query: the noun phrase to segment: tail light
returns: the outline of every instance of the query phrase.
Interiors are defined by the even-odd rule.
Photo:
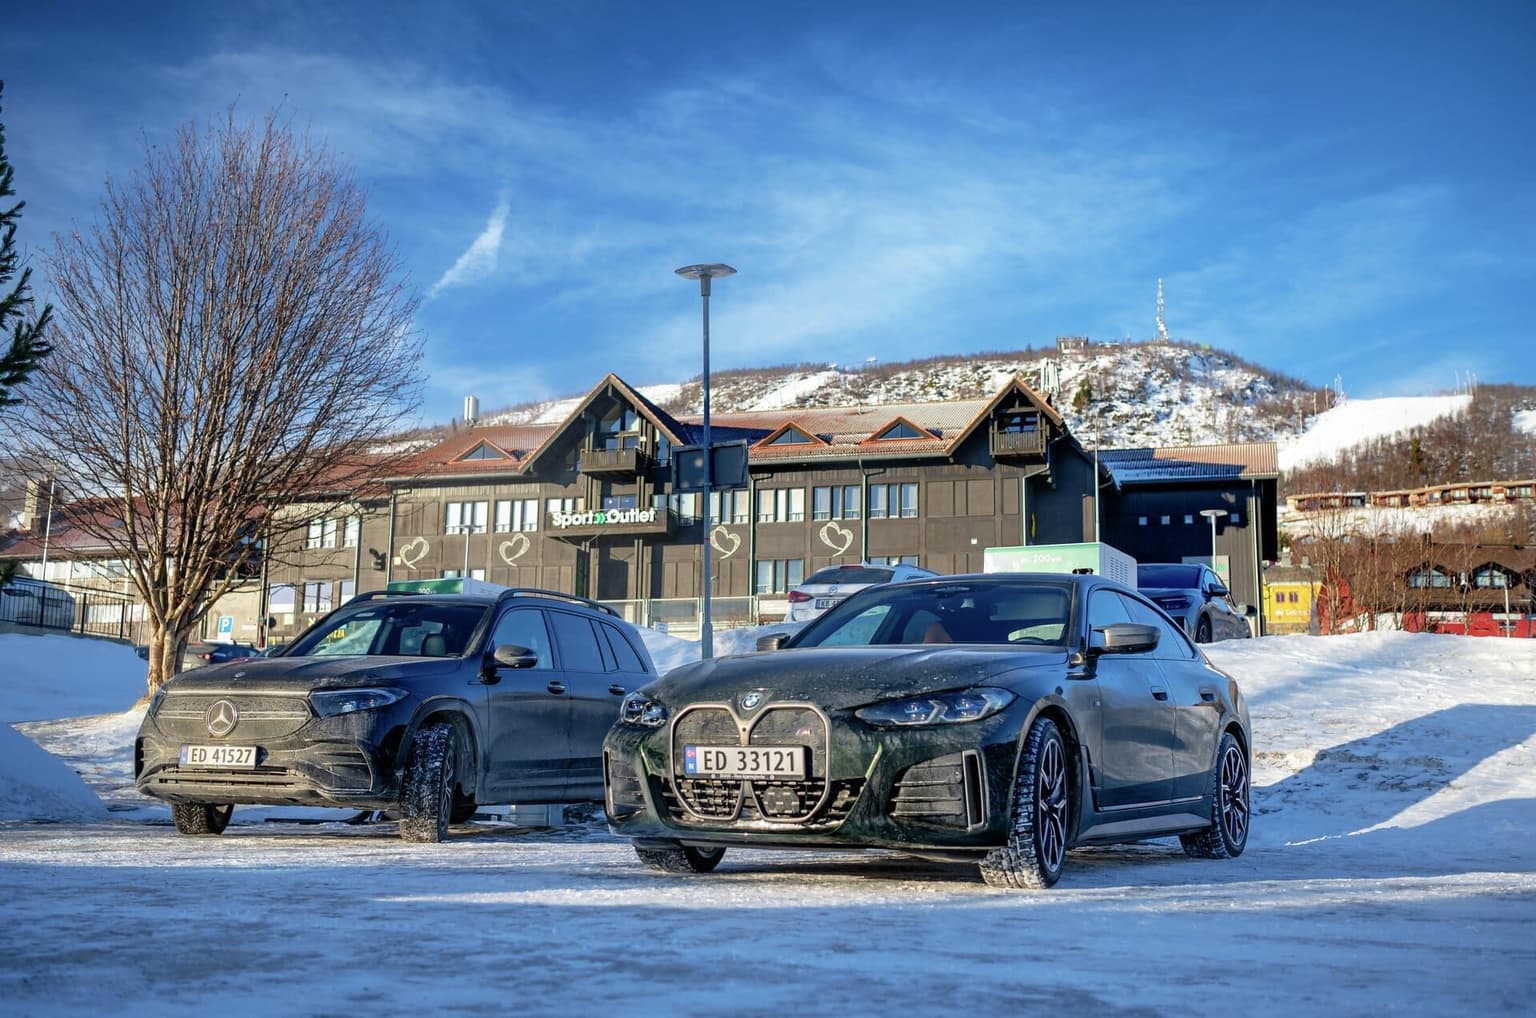
[[[808,602],[812,600],[812,596],[799,590],[792,590],[788,592],[787,600],[793,604]]]

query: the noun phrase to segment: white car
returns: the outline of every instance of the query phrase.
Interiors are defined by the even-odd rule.
[[[860,563],[831,566],[816,572],[788,593],[789,606],[784,622],[803,622],[816,618],[851,594],[868,586],[938,576],[935,572],[908,564],[886,565],[874,563]]]

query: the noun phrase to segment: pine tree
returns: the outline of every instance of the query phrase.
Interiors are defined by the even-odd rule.
[[[14,243],[16,228],[24,203],[20,201],[6,209],[4,204],[13,194],[13,170],[5,154],[3,123],[0,126],[0,345],[4,346],[0,358],[0,407],[15,405],[21,401],[14,394],[52,348],[44,338],[52,308],[46,305],[34,319],[30,313],[34,302],[30,293],[30,268],[22,269],[15,286],[6,291],[5,286],[17,273],[19,258]],[[4,82],[0,82],[1,96]]]

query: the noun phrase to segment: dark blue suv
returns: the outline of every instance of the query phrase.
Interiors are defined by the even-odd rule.
[[[469,820],[478,804],[599,802],[603,799],[602,742],[626,694],[656,677],[649,654],[635,629],[603,604],[555,592],[520,588],[480,595],[377,592],[360,596],[315,623],[275,658],[253,658],[200,668],[169,680],[153,698],[135,743],[135,777],[140,791],[171,803],[177,829],[186,834],[219,834],[226,828],[235,804],[298,804],[398,811],[403,840],[441,842],[450,824]]]

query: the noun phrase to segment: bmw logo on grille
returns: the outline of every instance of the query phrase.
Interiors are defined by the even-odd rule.
[[[234,730],[239,720],[239,712],[235,705],[229,700],[222,699],[212,703],[205,714],[205,722],[208,733],[216,737],[224,737]]]
[[[762,704],[765,694],[761,691],[753,691],[743,695],[740,700],[740,704],[743,710],[751,710]]]

